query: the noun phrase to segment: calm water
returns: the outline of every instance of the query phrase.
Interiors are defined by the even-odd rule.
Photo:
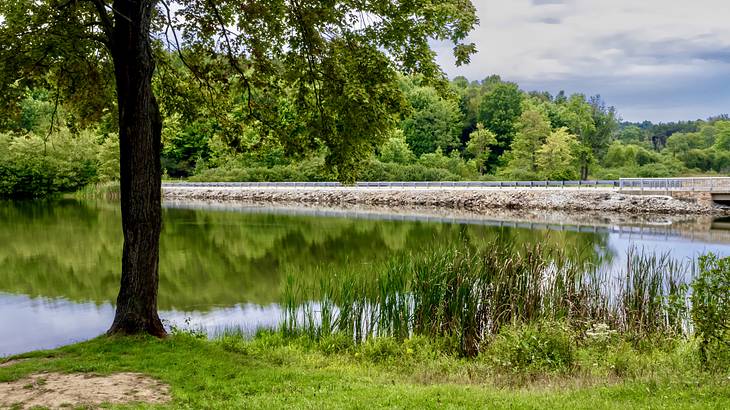
[[[281,318],[279,305],[283,283],[288,274],[315,281],[326,274],[347,269],[369,274],[383,261],[395,255],[427,252],[433,247],[458,241],[472,247],[483,247],[496,240],[536,242],[566,250],[571,258],[594,261],[608,266],[621,264],[628,247],[637,246],[649,252],[671,252],[673,257],[688,260],[707,250],[730,256],[730,223],[720,220],[695,223],[691,232],[673,225],[629,226],[613,225],[587,226],[514,223],[494,220],[300,209],[270,209],[177,204],[165,208],[160,261],[161,276],[159,301],[162,318],[170,325],[204,329],[211,334],[235,326],[253,332],[256,328],[277,326]],[[0,356],[61,345],[94,337],[104,332],[112,320],[119,277],[121,246],[120,213],[115,203],[63,201],[59,202],[0,202]]]

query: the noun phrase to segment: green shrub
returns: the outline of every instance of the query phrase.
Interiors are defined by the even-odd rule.
[[[45,139],[32,133],[24,135],[0,134],[0,197],[25,198],[43,197],[63,192],[72,192],[84,186],[96,178],[97,166],[95,146],[90,134],[71,135],[67,132],[62,132]]]
[[[699,258],[699,274],[692,284],[693,292],[691,299],[692,303],[691,313],[700,346],[700,358],[703,364],[708,367],[730,367],[730,258],[719,258],[711,253]]]
[[[621,343],[614,349],[607,353],[609,367],[614,375],[618,377],[632,377],[636,375],[638,371],[639,363],[637,363],[637,357],[641,356],[636,350],[632,349],[630,345],[625,343]]]
[[[98,178],[99,182],[118,181],[120,176],[120,162],[119,139],[117,134],[111,134],[106,136],[100,145],[96,156],[98,164]]]
[[[462,178],[446,169],[426,166],[422,164],[403,164],[383,162],[376,160],[371,160],[358,174],[357,179],[363,181],[452,181],[461,180]]]
[[[341,332],[336,332],[331,334],[321,337],[318,344],[320,350],[327,354],[336,354],[345,352],[354,348],[354,340],[351,335]]]
[[[404,353],[404,347],[395,338],[389,337],[377,337],[368,339],[361,347],[363,357],[373,362],[386,362],[398,357]]]
[[[192,181],[216,181],[231,182],[235,181],[254,182],[282,182],[315,181],[332,181],[333,177],[325,168],[323,159],[316,157],[314,158],[284,165],[280,164],[268,166],[258,164],[250,165],[246,163],[232,162],[216,168],[201,169],[193,176],[189,178]]]
[[[573,365],[575,358],[575,350],[573,342],[572,332],[563,324],[558,322],[539,322],[541,323],[506,326],[502,328],[500,332],[493,340],[486,352],[487,357],[499,366],[515,371],[540,372],[565,371]]]

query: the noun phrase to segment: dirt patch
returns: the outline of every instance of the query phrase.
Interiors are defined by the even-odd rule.
[[[29,360],[30,359],[14,359],[4,362],[0,363],[0,368],[9,367],[22,362]]]
[[[83,406],[95,408],[104,403],[115,404],[138,403],[147,403],[156,404],[168,402],[170,397],[168,386],[146,375],[135,373],[118,373],[105,376],[86,374],[39,373],[13,382],[0,383],[0,408],[11,407],[25,409],[40,407],[55,409]]]

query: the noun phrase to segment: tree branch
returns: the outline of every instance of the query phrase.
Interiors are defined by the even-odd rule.
[[[113,38],[112,34],[114,26],[113,22],[106,10],[106,4],[104,0],[89,0],[94,6],[100,19],[101,27],[108,39],[107,45],[111,45],[112,38]]]
[[[233,49],[225,23],[215,3],[215,0],[207,0],[206,2],[209,6],[214,17],[220,26],[226,45],[226,53],[230,63],[236,72],[238,72],[242,79],[247,98],[247,106],[249,113],[249,115],[271,130],[276,132],[279,129],[261,117],[262,116],[256,114],[253,108],[252,87],[249,79],[244,72],[233,53]]]

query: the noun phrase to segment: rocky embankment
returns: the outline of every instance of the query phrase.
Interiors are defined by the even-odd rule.
[[[634,195],[620,193],[612,189],[557,189],[526,188],[522,189],[422,188],[309,188],[224,187],[163,186],[163,197],[167,200],[193,200],[238,201],[256,203],[326,205],[365,205],[395,207],[408,207],[415,206],[458,209],[462,209],[477,213],[499,210],[554,210],[574,212],[609,212],[613,213],[678,215],[727,213],[724,209],[707,202],[675,199],[668,196],[656,195]]]

